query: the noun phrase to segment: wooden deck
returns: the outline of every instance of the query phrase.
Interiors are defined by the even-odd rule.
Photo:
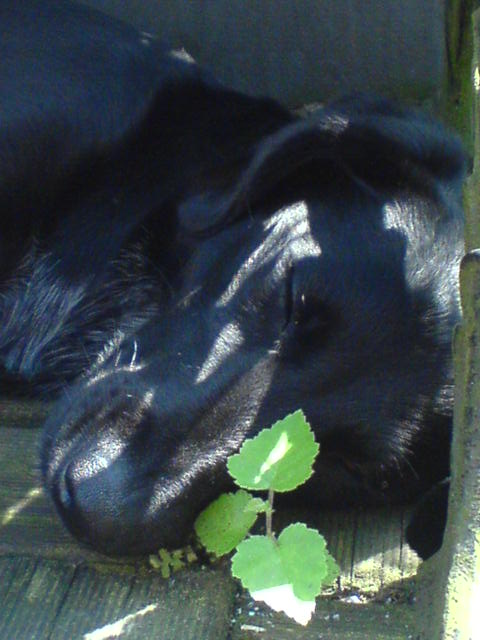
[[[213,567],[193,566],[164,579],[150,568],[146,559],[115,561],[85,549],[76,543],[64,529],[42,491],[37,468],[37,454],[39,430],[46,412],[44,405],[2,402],[0,411],[0,640],[106,640],[112,638],[171,640],[288,640],[372,640],[406,640],[414,637],[413,607],[410,603],[411,578],[416,574],[419,559],[403,542],[404,510],[353,513],[294,514],[295,519],[307,519],[324,533],[342,571],[336,591],[319,598],[314,620],[305,628],[252,602],[229,576],[227,561]],[[292,513],[282,513],[281,519],[290,518]]]

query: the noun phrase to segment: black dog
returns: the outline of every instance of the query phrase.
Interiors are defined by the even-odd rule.
[[[65,524],[78,538],[107,553],[135,553],[182,542],[199,510],[227,487],[225,460],[249,436],[301,406],[321,442],[321,453],[308,495],[311,505],[374,504],[413,499],[447,476],[452,403],[451,330],[460,317],[457,274],[463,248],[460,190],[464,161],[458,142],[425,117],[379,100],[354,99],[320,110],[308,120],[297,119],[273,101],[251,98],[226,89],[202,72],[184,55],[164,52],[153,40],[95,12],[57,0],[10,0],[0,5],[0,110],[1,296],[0,358],[2,391],[61,393],[43,434],[41,462],[45,484]]]

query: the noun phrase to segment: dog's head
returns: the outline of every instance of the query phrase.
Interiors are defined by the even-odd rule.
[[[459,317],[457,274],[462,248],[462,226],[458,191],[464,163],[458,144],[428,120],[377,102],[370,104],[361,101],[323,110],[307,121],[294,122],[261,141],[249,165],[229,188],[199,190],[178,202],[171,252],[186,256],[153,317],[127,337],[120,333],[107,344],[87,376],[73,385],[52,412],[45,429],[42,447],[42,468],[46,484],[65,523],[75,535],[107,553],[136,553],[166,545],[178,546],[201,508],[228,486],[225,460],[245,439],[292,411],[302,407],[322,446],[317,468],[318,502],[371,501],[408,496],[445,472],[449,424],[452,408],[451,329]],[[416,459],[428,446],[443,452],[429,470]],[[147,276],[153,282],[162,268],[161,251]],[[161,225],[155,225],[160,244],[165,244]]]

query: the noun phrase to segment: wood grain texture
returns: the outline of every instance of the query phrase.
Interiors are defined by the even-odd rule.
[[[306,627],[299,626],[282,615],[251,604],[247,597],[239,602],[240,613],[236,616],[230,640],[413,640],[414,623],[413,619],[414,611],[413,606],[407,603],[386,605],[381,603],[371,602],[360,604],[354,604],[332,600],[318,599],[315,615]]]
[[[153,638],[160,640],[221,640],[226,637],[229,629],[233,599],[233,584],[223,571],[197,569],[183,572],[168,580],[161,579],[157,574],[138,576],[127,576],[113,572],[51,560],[28,558],[2,557],[0,561],[0,639],[69,640],[73,639],[102,640],[119,636],[135,640]]]

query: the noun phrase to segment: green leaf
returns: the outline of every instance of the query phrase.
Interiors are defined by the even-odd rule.
[[[208,551],[220,556],[230,552],[246,535],[256,520],[260,505],[256,501],[248,492],[240,490],[235,493],[223,494],[200,513],[194,524],[195,531],[201,542]]]
[[[149,556],[149,562],[153,569],[161,572],[162,577],[166,578],[170,577],[171,573],[183,569],[187,564],[191,564],[197,560],[197,555],[189,544],[187,547],[182,548],[170,551],[164,548],[160,548],[157,554],[153,554]]]
[[[277,422],[269,429],[262,430],[255,438],[246,440],[242,446],[240,452],[229,457],[227,462],[228,470],[238,485],[246,489],[259,490],[270,489],[280,492],[289,491],[304,483],[313,472],[312,466],[320,446],[315,442],[313,433],[302,411],[299,410]]]
[[[338,567],[327,551],[325,538],[318,532],[301,523],[296,523],[284,528],[278,539],[278,547],[283,566],[288,576],[295,595],[301,600],[310,600],[319,595],[324,585],[332,581],[331,575],[335,572],[334,579],[338,574]]]
[[[171,554],[168,550],[164,548],[160,548],[158,552],[159,559],[160,565],[159,569],[163,578],[169,578],[171,573],[170,563],[171,559]]]
[[[250,591],[251,596],[258,601],[262,601],[276,611],[282,611],[298,622],[304,625],[308,623],[315,608],[315,601],[301,601],[294,593],[280,556],[277,545],[274,540],[265,536],[251,536],[238,545],[236,554],[232,557],[232,575],[241,580],[243,586]]]
[[[157,570],[158,571],[162,569],[162,562],[156,554],[152,554],[150,555],[149,556],[149,562],[153,569]]]
[[[241,580],[243,586],[251,592],[274,587],[289,583],[288,576],[283,567],[281,558],[278,552],[278,547],[274,540],[266,536],[254,535],[240,542],[232,559],[232,575]]]
[[[308,528],[302,523],[287,526],[280,535],[277,542],[265,536],[252,536],[240,543],[232,560],[232,575],[240,579],[244,588],[248,589],[254,599],[263,601],[276,611],[282,611],[302,624],[307,624],[315,608],[315,597],[321,592],[322,586],[331,582],[338,574],[338,567],[328,552],[324,538],[317,531]]]
[[[180,570],[185,567],[184,554],[184,549],[177,549],[179,550],[174,550],[171,554],[170,566],[172,571],[176,572]]]
[[[322,586],[327,586],[331,585],[335,582],[339,575],[340,569],[334,558],[327,552],[326,560],[327,568],[327,572],[325,577],[323,580]]]
[[[258,514],[266,512],[269,508],[268,500],[264,500],[260,498],[254,498],[252,497],[250,502],[245,506],[245,511],[252,511]]]

